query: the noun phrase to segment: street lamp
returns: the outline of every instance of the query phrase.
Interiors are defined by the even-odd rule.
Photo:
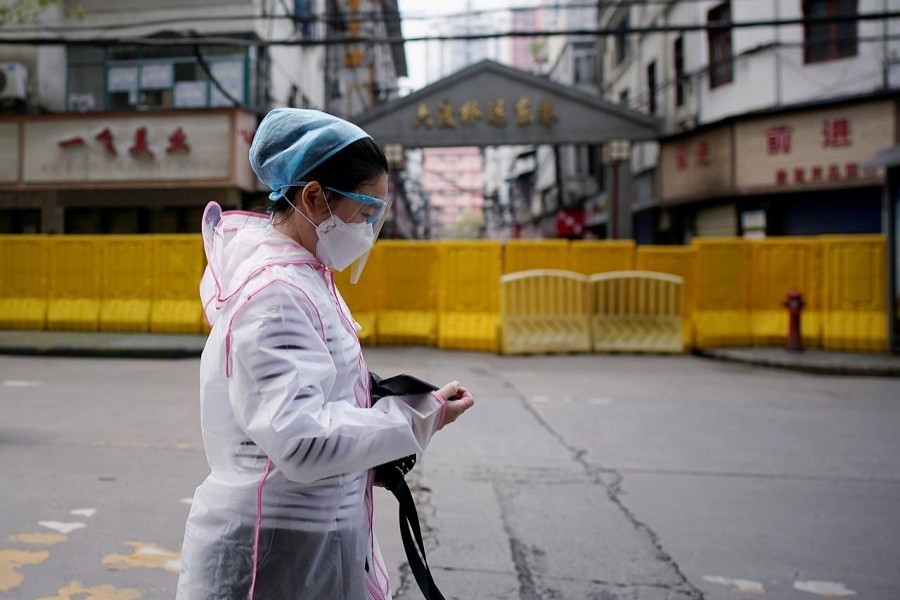
[[[618,219],[619,195],[619,168],[621,163],[630,159],[631,153],[631,144],[629,140],[610,140],[602,147],[602,162],[611,167],[611,176],[608,206],[609,239],[618,239]]]

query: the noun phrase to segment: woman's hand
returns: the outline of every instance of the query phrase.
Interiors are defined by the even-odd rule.
[[[474,399],[469,390],[459,385],[459,383],[454,381],[446,384],[435,392],[446,400],[445,417],[441,427],[453,422],[467,410],[474,405]]]

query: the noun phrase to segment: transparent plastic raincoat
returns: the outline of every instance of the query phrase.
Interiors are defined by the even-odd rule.
[[[201,297],[212,329],[201,359],[201,426],[210,474],[196,490],[185,531],[177,600],[246,599],[390,599],[388,575],[373,531],[372,468],[387,461],[422,451],[444,419],[445,401],[437,394],[383,398],[371,406],[368,369],[360,350],[356,325],[336,287],[332,274],[301,246],[272,227],[267,216],[239,212],[224,212],[212,202],[204,214],[203,236],[209,265],[201,282]]]

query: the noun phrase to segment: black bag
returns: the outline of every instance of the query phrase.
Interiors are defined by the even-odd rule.
[[[412,495],[404,477],[415,466],[416,454],[405,457],[375,467],[375,483],[391,491],[399,503],[399,517],[401,536],[409,565],[418,585],[426,600],[445,600],[435,583],[428,565],[417,512]],[[370,382],[371,398],[373,406],[381,397],[426,394],[438,389],[437,386],[405,374],[383,379],[370,371]],[[413,544],[413,535],[417,544]]]

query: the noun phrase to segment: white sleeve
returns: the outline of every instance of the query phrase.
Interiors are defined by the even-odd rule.
[[[305,295],[277,281],[255,295],[235,316],[231,326],[229,396],[237,424],[289,479],[306,484],[336,474],[362,471],[394,459],[423,451],[442,422],[445,402],[435,394],[382,398],[373,408],[361,408],[345,401],[324,402],[334,386],[353,386],[356,381],[336,381],[336,371],[332,357],[322,337],[322,325],[315,308]]]

